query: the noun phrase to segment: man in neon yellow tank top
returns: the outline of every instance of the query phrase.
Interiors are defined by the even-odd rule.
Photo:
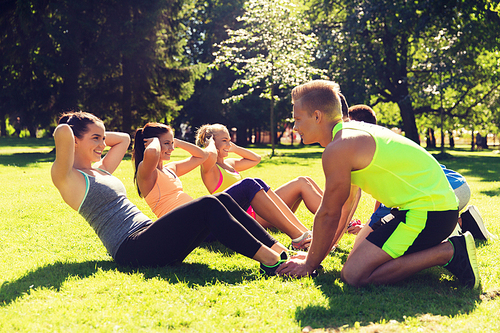
[[[474,240],[469,232],[446,239],[456,227],[458,212],[458,201],[439,164],[430,154],[414,142],[383,127],[359,122],[349,122],[342,119],[338,85],[332,81],[315,80],[295,88],[292,92],[294,127],[306,144],[319,143],[325,148],[322,159],[326,179],[323,201],[314,218],[313,241],[306,257],[293,259],[281,265],[276,272],[282,275],[303,276],[311,273],[327,255],[344,230],[358,187],[388,207],[399,208],[379,221],[372,232],[352,250],[341,272],[341,278],[350,285],[361,286],[368,284],[385,284],[397,282],[424,269],[440,265],[448,269],[467,287],[478,288],[479,282]]]

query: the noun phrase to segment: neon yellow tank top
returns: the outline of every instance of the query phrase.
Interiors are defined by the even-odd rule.
[[[376,145],[375,153],[371,162],[366,168],[351,172],[351,183],[358,186],[367,193],[371,194],[374,198],[388,207],[396,207],[402,210],[408,210],[413,209],[431,211],[438,211],[453,210],[458,208],[458,201],[441,167],[434,157],[423,148],[414,142],[403,136],[395,133],[388,129],[380,126],[354,121],[344,123],[340,122],[333,128],[333,137],[342,129],[360,130],[369,134],[374,138]]]
[[[210,194],[218,193],[222,192],[229,187],[239,181],[242,180],[242,177],[237,171],[233,172],[228,171],[217,164],[216,164],[219,170],[220,174],[219,182],[218,183],[214,192]]]

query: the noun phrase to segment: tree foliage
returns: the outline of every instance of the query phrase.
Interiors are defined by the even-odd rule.
[[[192,94],[192,82],[202,69],[188,66],[184,60],[180,30],[180,17],[182,6],[180,1],[170,2],[155,0],[136,2],[128,0],[122,1],[111,0],[78,2],[65,0],[47,1],[43,0],[21,1],[2,1],[0,14],[2,63],[2,92],[0,96],[0,109],[4,116],[20,115],[23,122],[33,128],[50,126],[59,112],[69,108],[80,108],[93,112],[107,121],[108,126],[129,132],[133,125],[138,125],[146,119],[171,119],[179,109],[178,101]]]
[[[311,0],[299,6],[290,0],[225,0],[131,1],[5,0],[0,2],[0,133],[5,136],[7,120],[12,124],[18,116],[34,136],[37,128],[50,128],[60,112],[68,108],[80,108],[94,113],[104,119],[109,128],[127,131],[150,120],[197,126],[206,123],[220,122],[238,129],[238,144],[245,144],[248,136],[270,128],[272,132],[290,115],[289,88],[322,74],[321,69],[328,69],[328,75],[339,83],[350,104],[369,104],[380,113],[379,120],[386,126],[402,128],[407,136],[418,142],[419,134],[466,129],[484,134],[499,129],[500,6],[496,0],[428,0],[416,1],[394,0]],[[213,63],[220,69],[205,68]]]
[[[375,103],[398,103],[405,133],[408,137],[419,143],[419,135],[414,116],[416,111],[435,110],[436,105],[435,91],[450,85],[453,80],[457,90],[459,85],[456,75],[451,70],[451,65],[459,71],[467,67],[474,75],[478,74],[473,67],[478,65],[473,61],[485,49],[494,45],[498,38],[498,14],[489,11],[487,1],[436,1],[428,0],[411,2],[402,0],[390,1],[366,1],[358,0],[321,2],[322,6],[311,7],[320,9],[327,19],[318,20],[316,25],[324,45],[323,51],[332,72],[341,84],[342,89],[349,100],[359,103],[366,103],[376,97]],[[478,77],[471,77],[471,83]],[[434,96],[432,93],[430,87],[434,87]]]
[[[275,142],[275,134],[274,103],[280,99],[280,93],[323,74],[324,71],[313,66],[318,40],[314,34],[308,32],[309,27],[301,15],[300,8],[290,1],[264,0],[248,0],[245,5],[245,13],[237,19],[242,26],[238,29],[227,29],[228,39],[224,40],[219,44],[214,64],[229,68],[239,75],[231,87],[233,94],[224,100],[227,102],[236,102],[256,91],[260,92],[260,98],[270,99],[270,123],[272,148],[274,154]]]

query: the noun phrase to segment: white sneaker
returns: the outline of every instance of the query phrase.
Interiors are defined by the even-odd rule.
[[[478,210],[475,206],[471,205],[460,215],[462,220],[462,224],[461,228],[463,233],[469,231],[473,235],[474,239],[481,240],[487,240],[491,238],[496,238],[496,236],[490,233],[485,226],[482,218]]]

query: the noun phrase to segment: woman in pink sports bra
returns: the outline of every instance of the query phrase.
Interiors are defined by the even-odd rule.
[[[177,207],[194,199],[183,191],[182,184],[178,177],[189,172],[201,164],[208,158],[210,149],[215,146],[213,139],[209,140],[209,148],[204,149],[184,141],[174,139],[172,129],[164,124],[154,123],[149,123],[137,130],[134,145],[135,180],[139,194],[144,198],[155,214],[159,217]],[[301,250],[306,249],[310,242],[310,237],[301,237],[308,231],[290,211],[288,216],[269,196],[266,192],[270,189],[265,183],[250,179],[240,181],[224,190],[245,210],[251,205],[274,226],[291,237],[294,249]],[[180,161],[169,161],[175,146],[183,149],[193,156]],[[300,244],[295,241],[300,238]],[[297,224],[303,228],[296,227]]]
[[[203,182],[210,193],[216,193],[224,190],[225,186],[231,185],[238,177],[233,175],[240,172],[251,168],[260,162],[261,157],[250,150],[238,146],[231,141],[229,133],[226,127],[220,124],[213,124],[209,125],[204,125],[198,129],[196,142],[198,146],[207,147],[206,143],[208,138],[213,138],[216,146],[209,150],[210,154],[208,158],[201,166],[201,174]],[[302,201],[311,212],[315,214],[320,204],[322,198],[323,192],[319,186],[309,177],[305,176],[301,176],[281,186],[274,191],[268,192],[275,202],[281,202],[285,204],[292,213],[295,212]],[[256,220],[265,227],[270,227],[268,221],[257,215]],[[240,158],[228,158],[229,152],[235,153]],[[304,226],[301,230],[307,230]]]

